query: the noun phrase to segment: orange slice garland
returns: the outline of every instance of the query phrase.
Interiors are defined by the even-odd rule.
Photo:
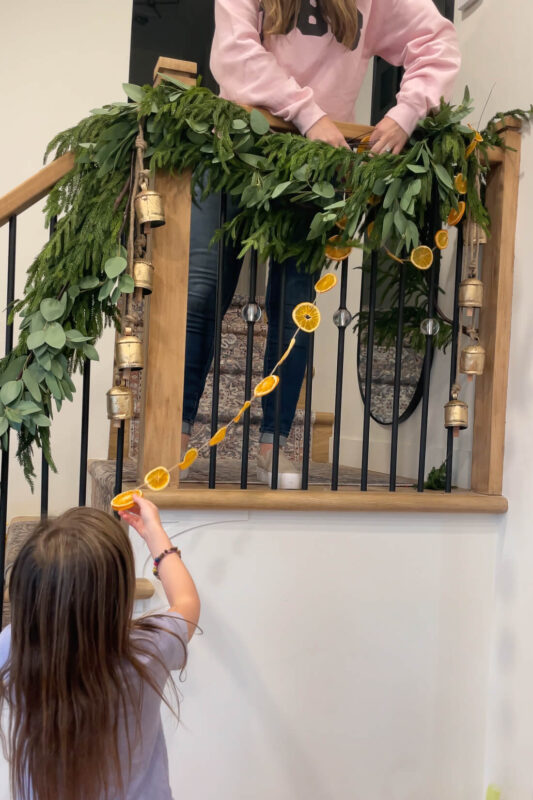
[[[248,409],[251,405],[251,401],[247,400],[243,405],[237,414],[233,419],[233,423],[238,423],[244,414]]]
[[[288,346],[284,353],[282,355],[276,366],[273,371],[278,367],[286,360],[293,348],[296,342],[296,338],[294,336],[290,341]]]
[[[338,261],[343,260],[351,253],[352,248],[348,246],[340,246],[336,244],[340,238],[339,234],[331,237],[325,247],[325,254],[327,258]]]
[[[434,239],[436,247],[440,250],[443,250],[447,248],[449,243],[449,235],[447,231],[441,228],[435,235]]]
[[[111,506],[115,511],[132,509],[136,502],[136,496],[142,497],[142,491],[137,489],[135,490],[125,491],[115,496],[111,501]]]
[[[323,275],[315,284],[314,288],[317,293],[324,293],[330,291],[337,283],[337,276],[333,273],[330,272]]]
[[[467,191],[467,182],[465,178],[462,173],[459,173],[455,176],[454,183],[456,189],[459,194],[465,194]]]
[[[389,257],[390,258],[398,263],[402,264],[404,263],[404,259],[402,259],[393,253],[386,247],[384,248],[386,253]]]
[[[302,302],[293,309],[292,318],[299,329],[309,333],[315,331],[319,326],[321,318],[320,312],[314,304],[309,302]]]
[[[254,389],[254,397],[262,397],[269,394],[274,391],[278,384],[280,380],[279,376],[275,375],[269,375],[261,380]]]
[[[188,449],[185,454],[182,460],[178,465],[179,469],[182,470],[189,468],[196,459],[198,455],[198,450],[194,447]]]
[[[433,254],[432,249],[425,245],[421,245],[413,249],[410,256],[411,263],[417,268],[421,270],[426,270],[430,268],[433,262]]]
[[[224,440],[227,431],[227,427],[225,426],[219,429],[211,438],[209,441],[209,446],[211,447],[217,445]]]
[[[164,489],[168,486],[170,479],[170,473],[164,466],[160,466],[153,469],[146,474],[144,478],[144,482],[152,491],[160,491]]]
[[[464,214],[466,209],[466,205],[464,201],[459,201],[458,209],[452,209],[448,216],[447,222],[449,226],[454,226],[458,224],[462,218]]]

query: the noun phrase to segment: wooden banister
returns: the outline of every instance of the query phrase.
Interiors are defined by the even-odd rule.
[[[30,178],[0,198],[0,227],[7,223],[10,218],[19,214],[46,196],[59,180],[65,176],[74,166],[74,153],[66,153],[43,168]]]

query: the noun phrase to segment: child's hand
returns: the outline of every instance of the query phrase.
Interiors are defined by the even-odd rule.
[[[159,537],[162,532],[166,536],[160,520],[159,512],[157,506],[150,501],[140,496],[136,497],[136,504],[131,510],[123,510],[118,512],[121,518],[135,529],[144,540],[149,544],[154,537]]]

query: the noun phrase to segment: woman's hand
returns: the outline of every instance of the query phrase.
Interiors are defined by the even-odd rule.
[[[407,133],[393,120],[386,115],[375,127],[370,137],[371,152],[377,154],[391,152],[398,155],[404,147],[409,137]]]
[[[344,147],[350,149],[344,137],[330,118],[326,115],[317,121],[305,134],[306,138],[313,140],[318,140],[323,141],[335,147]]]

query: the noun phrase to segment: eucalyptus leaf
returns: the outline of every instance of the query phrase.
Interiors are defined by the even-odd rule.
[[[73,285],[68,288],[67,293],[69,298],[73,300],[80,294],[80,287],[77,285]]]
[[[17,404],[16,409],[19,413],[25,416],[36,413],[40,413],[42,410],[41,406],[33,402],[29,401],[22,401]]]
[[[3,435],[7,430],[9,426],[9,422],[6,416],[2,416],[1,418],[0,416],[0,436],[4,436]]]
[[[84,276],[80,281],[79,286],[81,290],[87,290],[96,288],[100,284],[100,280],[95,276]]]
[[[335,190],[334,186],[330,183],[326,181],[321,181],[313,184],[312,188],[314,193],[318,195],[327,199],[332,199],[335,195]]]
[[[99,361],[99,356],[97,351],[95,347],[91,344],[88,343],[83,346],[83,352],[85,356],[91,360]]]
[[[40,365],[41,365],[47,374],[51,369],[51,355],[46,351],[41,354],[36,354],[36,357]]]
[[[49,417],[48,417],[44,414],[40,414],[32,418],[38,427],[46,427],[46,428],[50,427],[51,423],[51,421]]]
[[[80,343],[88,341],[90,337],[85,336],[79,331],[75,329],[71,329],[66,331],[66,338],[69,342],[76,343]]]
[[[33,372],[29,369],[25,369],[22,374],[22,379],[26,387],[35,401],[40,403],[41,399],[41,392],[37,381],[34,376]]]
[[[27,341],[27,345],[30,350],[34,350],[41,346],[45,343],[45,333],[44,328],[43,330],[39,330],[29,335]]]
[[[104,266],[104,270],[108,278],[113,279],[119,275],[125,270],[127,266],[127,261],[125,257],[120,256],[117,256],[107,259]]]
[[[265,134],[270,130],[270,126],[268,121],[264,115],[259,111],[257,109],[253,109],[250,113],[250,126],[254,133],[261,136]]]
[[[20,429],[23,418],[22,414],[15,409],[8,407],[5,410],[5,414],[11,425],[15,430],[20,431]]]
[[[390,211],[385,214],[383,222],[382,231],[382,241],[386,242],[390,235],[392,229],[394,218],[393,212]]]
[[[444,185],[447,188],[453,190],[454,188],[452,179],[445,167],[438,163],[434,163],[435,172],[440,183]]]
[[[271,196],[273,200],[274,199],[281,195],[288,187],[292,185],[292,181],[286,181],[277,185],[274,189]]]
[[[12,358],[8,366],[0,377],[0,387],[7,383],[7,382],[17,380],[20,373],[26,362],[26,356],[20,356],[15,358]]]
[[[98,296],[99,301],[103,300],[109,296],[113,290],[115,284],[114,280],[109,279],[102,285],[99,291]]]
[[[242,131],[249,128],[248,124],[245,120],[239,119],[236,119],[232,120],[232,128],[237,131]]]
[[[425,173],[428,171],[427,167],[417,164],[408,164],[407,167],[410,171],[416,174],[420,174]]]
[[[128,294],[133,292],[135,287],[134,280],[130,275],[121,275],[119,280],[118,287],[119,291],[123,293],[128,293]]]
[[[403,235],[405,232],[407,221],[401,210],[398,209],[394,215],[394,224],[400,234]]]
[[[57,379],[61,379],[63,375],[63,368],[57,359],[52,359],[51,368],[51,370],[54,375]]]
[[[23,390],[23,384],[21,380],[12,380],[5,383],[0,390],[0,399],[5,406],[7,406],[17,400],[18,400]]]
[[[310,168],[308,164],[304,164],[304,165],[295,170],[293,173],[294,178],[299,181],[307,181],[310,172]]]
[[[49,373],[45,377],[45,381],[49,390],[53,396],[57,399],[62,399],[62,394],[57,380],[54,375]]]
[[[123,83],[122,86],[126,94],[129,98],[135,102],[140,102],[144,99],[145,95],[144,90],[140,86],[132,84],[127,83]]]
[[[36,311],[31,315],[30,320],[30,333],[33,333],[37,331],[42,329],[46,323],[46,322],[40,311]]]
[[[121,291],[119,286],[117,285],[113,291],[110,297],[110,302],[114,305],[116,305],[121,295]]]
[[[60,349],[66,344],[66,336],[62,326],[59,323],[55,322],[49,325],[45,330],[45,340],[48,345],[55,348]]]
[[[51,322],[60,318],[63,314],[66,308],[66,304],[67,298],[64,294],[62,299],[58,300],[54,298],[47,298],[43,299],[40,305],[40,311],[42,315],[47,322]]]

